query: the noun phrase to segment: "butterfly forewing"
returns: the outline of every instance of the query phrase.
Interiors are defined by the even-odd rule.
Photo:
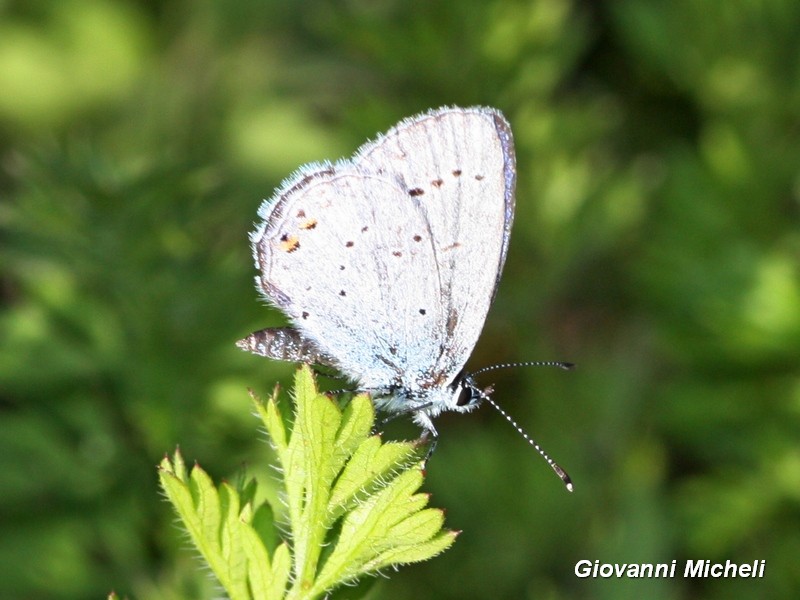
[[[264,222],[251,237],[263,294],[287,314],[301,335],[335,360],[341,371],[367,389],[398,387],[411,391],[446,385],[457,375],[470,355],[483,326],[503,266],[513,214],[515,171],[513,146],[509,127],[498,111],[479,109],[443,109],[404,121],[377,140],[362,147],[351,160],[334,164],[303,167],[259,210]]]

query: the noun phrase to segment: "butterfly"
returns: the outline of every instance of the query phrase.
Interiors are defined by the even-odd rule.
[[[330,366],[370,393],[377,408],[390,414],[411,414],[426,436],[438,436],[433,419],[444,411],[469,412],[489,397],[490,389],[480,389],[464,367],[477,342],[496,292],[507,254],[515,206],[516,165],[512,129],[499,110],[484,107],[460,108],[449,106],[404,119],[385,134],[359,148],[351,159],[303,165],[257,211],[261,221],[249,236],[257,270],[256,285],[265,300],[287,314],[292,326],[262,329],[237,342],[239,347],[262,357]],[[496,404],[492,403],[536,448],[569,486],[569,478]]]

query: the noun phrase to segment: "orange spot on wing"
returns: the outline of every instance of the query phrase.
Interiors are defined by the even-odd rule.
[[[298,249],[300,245],[299,240],[297,236],[285,234],[280,239],[280,249],[286,252],[290,253]]]
[[[306,230],[314,229],[315,228],[317,224],[317,220],[313,218],[308,218],[303,222],[299,225],[301,229]]]

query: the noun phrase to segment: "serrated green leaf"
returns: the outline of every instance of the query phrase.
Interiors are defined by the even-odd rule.
[[[391,546],[391,540],[385,539],[391,527],[408,516],[408,501],[421,484],[423,479],[421,469],[415,468],[403,472],[379,492],[369,497],[344,517],[338,543],[323,567],[317,580],[317,589],[326,588],[353,578],[355,574],[363,571],[362,566],[375,557],[375,548]]]
[[[219,497],[211,479],[199,466],[195,466],[191,471],[189,478],[189,488],[195,508],[197,518],[201,526],[200,541],[212,552],[218,556],[220,551],[218,535],[221,527],[221,514]]]
[[[264,423],[270,438],[278,453],[281,458],[281,462],[286,462],[285,455],[287,448],[287,438],[286,429],[275,398],[271,397],[265,404],[257,400],[255,403],[259,415]]]
[[[422,468],[418,466],[401,473],[383,489],[370,497],[349,514],[345,520],[345,527],[349,522],[356,526],[362,519],[366,522],[377,519],[379,528],[387,528],[397,522],[408,514],[410,510],[414,510],[414,504],[411,500],[414,493],[421,485],[423,481]]]
[[[368,396],[362,394],[356,396],[349,402],[344,411],[341,420],[341,424],[336,436],[335,451],[331,461],[331,468],[335,475],[339,473],[346,462],[361,443],[369,437],[374,420],[374,408]]]
[[[231,533],[226,531],[226,529],[233,529],[233,524],[238,523],[240,511],[239,504],[239,497],[236,490],[224,482],[219,486],[218,495],[220,502],[220,512],[223,517],[221,524],[220,533],[221,549],[224,554],[230,551],[230,547],[235,543],[235,539],[231,539]]]
[[[294,391],[296,398],[298,411],[302,402],[315,397],[318,395],[316,384],[311,370],[308,365],[302,365],[297,371],[295,377],[295,386]]]
[[[364,497],[382,487],[395,476],[398,470],[409,465],[416,455],[416,446],[407,442],[390,442],[382,444],[379,436],[372,436],[361,443],[345,467],[337,481],[329,501],[327,522],[332,523],[347,510],[353,509],[359,503],[359,495]]]
[[[292,564],[292,559],[287,543],[282,543],[277,547],[273,557],[272,566],[272,576],[270,586],[270,593],[275,595],[268,595],[267,598],[278,597],[282,597],[284,591],[288,583]]]
[[[188,509],[193,511],[193,504],[191,495],[183,482],[178,479],[171,470],[162,466],[159,471],[159,478],[162,488],[171,502],[182,517],[184,513]]]
[[[331,466],[335,450],[334,445],[341,422],[341,412],[331,399],[316,392],[310,373],[307,368],[298,371],[296,398],[297,413],[289,444],[290,466],[286,473],[287,501],[290,511],[293,540],[295,578],[293,588],[296,592],[308,588],[313,582],[320,554],[324,546],[326,530],[322,526],[332,483],[336,475]]]
[[[340,450],[336,448],[336,436],[340,426],[342,416],[340,410],[331,399],[323,395],[316,395],[311,402],[300,415],[299,423],[296,424],[295,433],[299,424],[301,434],[300,443],[304,444],[307,473],[315,480],[308,481],[310,485],[327,494],[331,484],[337,473],[335,461]]]
[[[232,600],[250,600],[248,579],[249,575],[248,561],[243,539],[243,528],[249,526],[241,519],[252,513],[252,508],[247,506],[242,509],[237,491],[230,485],[223,483],[217,491],[206,473],[198,466],[194,466],[186,481],[181,481],[174,475],[175,463],[167,465],[162,464],[160,479],[164,490],[175,507],[194,543],[219,581],[224,586]]]
[[[395,524],[391,529],[387,537],[392,545],[415,545],[429,540],[440,531],[444,521],[444,516],[441,510],[432,508],[419,511],[410,515],[406,518]]]
[[[318,392],[308,367],[297,372],[295,390],[295,413],[292,427],[287,429],[273,397],[266,404],[256,400],[256,407],[275,445],[283,476],[292,544],[279,543],[271,507],[264,502],[255,510],[256,486],[254,479],[240,481],[238,488],[224,483],[217,490],[206,473],[196,465],[188,474],[180,453],[160,464],[161,485],[175,506],[193,541],[233,600],[315,599],[340,585],[384,567],[425,560],[448,548],[457,534],[441,530],[444,515],[439,509],[427,509],[428,495],[417,492],[423,480],[416,443],[382,443],[379,437],[369,435],[374,423],[374,409],[370,399],[362,394],[353,398],[343,412],[330,398]],[[330,550],[321,566],[322,549]]]
[[[201,538],[202,525],[195,511],[195,504],[186,482],[180,480],[171,472],[163,470],[160,473],[160,480],[162,488],[175,508],[193,540],[197,545],[197,541]]]
[[[225,570],[226,588],[232,598],[249,598],[247,582],[247,555],[242,550],[243,543],[241,535],[242,523],[240,519],[239,498],[234,488],[224,482],[219,488],[220,510],[223,517],[219,534],[221,567]]]
[[[443,513],[438,509],[426,509],[438,512],[438,515],[428,515],[424,509],[428,501],[428,494],[415,494],[403,503],[402,511],[397,511],[393,514],[398,520],[390,523],[390,515],[386,516],[387,531],[383,539],[375,540],[372,550],[376,554],[380,553],[387,547],[404,545],[425,542],[441,529],[443,522]],[[409,529],[413,529],[414,524],[421,524],[414,519],[430,520],[430,526],[436,525],[436,529],[427,534],[420,532],[412,539]],[[425,517],[418,516],[425,513]]]
[[[444,531],[426,542],[410,546],[399,546],[385,550],[378,556],[362,565],[362,569],[356,576],[364,574],[373,573],[386,567],[425,561],[436,556],[450,547],[458,536],[458,532],[450,531]]]
[[[272,566],[268,552],[256,531],[246,523],[241,523],[241,538],[247,561],[247,580],[249,584],[250,597],[261,600],[269,600],[282,597],[282,595],[272,595]]]
[[[188,481],[188,472],[182,455],[177,448],[173,456],[173,460],[171,465],[171,469],[174,474],[179,480],[184,481]]]

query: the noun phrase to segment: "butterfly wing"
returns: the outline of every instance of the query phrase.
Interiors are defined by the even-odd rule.
[[[491,109],[443,109],[405,120],[377,140],[362,147],[351,161],[302,168],[258,211],[264,221],[251,236],[259,276],[256,282],[266,298],[284,311],[302,336],[335,362],[340,370],[367,389],[401,388],[413,391],[448,385],[460,371],[476,344],[497,286],[507,250],[514,205],[515,165],[511,131],[500,113]]]

